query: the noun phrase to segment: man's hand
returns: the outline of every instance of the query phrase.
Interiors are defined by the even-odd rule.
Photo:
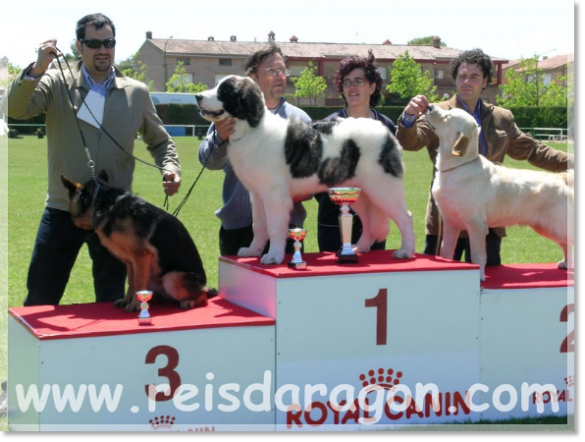
[[[425,95],[418,95],[413,97],[409,103],[405,108],[404,113],[417,116],[421,115],[425,113],[429,106],[429,102]]]
[[[48,68],[55,58],[61,55],[56,49],[57,39],[51,39],[46,41],[45,41],[39,45],[37,56],[37,61],[33,65],[28,73],[32,77],[37,78],[44,74]]]
[[[215,123],[216,132],[218,137],[223,141],[227,141],[233,132],[234,132],[235,128],[236,118],[228,118],[223,120],[222,120]]]
[[[163,188],[166,195],[171,196],[178,192],[181,182],[181,180],[179,176],[172,172],[165,171],[163,175]]]

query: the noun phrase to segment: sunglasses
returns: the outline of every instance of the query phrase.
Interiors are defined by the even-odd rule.
[[[116,44],[116,40],[114,38],[111,38],[102,40],[96,39],[81,39],[80,41],[86,45],[88,47],[92,49],[98,49],[103,45],[106,49],[110,49],[114,48]]]

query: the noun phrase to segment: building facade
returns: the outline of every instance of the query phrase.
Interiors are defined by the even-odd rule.
[[[566,80],[570,71],[574,73],[574,53],[554,56],[549,57],[545,56],[538,63],[538,67],[543,71],[543,82],[546,87],[553,82],[557,82],[561,77],[565,79],[562,83],[566,86]],[[518,59],[519,60],[511,60],[502,66],[503,70],[503,77],[502,81],[504,85],[507,84],[506,74],[510,69],[520,72],[522,60]]]
[[[391,79],[393,63],[400,55],[407,51],[414,60],[421,65],[421,69],[429,72],[434,81],[439,96],[446,94],[450,96],[456,91],[450,73],[450,60],[458,56],[463,50],[441,47],[440,38],[435,37],[432,45],[394,45],[388,40],[381,44],[323,43],[302,43],[294,36],[284,42],[276,41],[274,32],[269,32],[267,42],[240,42],[233,34],[228,41],[217,41],[213,36],[205,40],[160,39],[154,38],[151,32],[147,32],[145,41],[140,48],[138,59],[146,65],[148,79],[153,81],[155,91],[165,91],[165,84],[173,74],[179,62],[182,62],[187,73],[187,81],[206,84],[210,89],[215,86],[219,80],[228,75],[244,75],[244,63],[249,54],[271,42],[280,46],[286,58],[287,67],[291,70],[291,76],[297,76],[312,62],[317,69],[316,74],[325,78],[328,86],[324,96],[316,104],[334,106],[343,105],[343,101],[333,86],[333,79],[339,63],[344,58],[350,55],[366,56],[370,48],[374,51],[383,83],[382,91],[387,98],[386,86]],[[492,57],[494,64],[493,80],[482,96],[485,101],[495,103],[495,98],[499,91],[498,87],[502,81],[502,65],[509,60]],[[296,91],[289,78],[286,92],[292,94]],[[299,105],[309,105],[308,100],[299,99]]]

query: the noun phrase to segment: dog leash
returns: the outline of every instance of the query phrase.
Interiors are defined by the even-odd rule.
[[[162,171],[172,172],[169,170],[147,162],[135,156],[123,148],[117,141],[102,125],[97,119],[85,101],[85,98],[80,94],[83,105],[84,103],[90,114],[100,128],[114,143],[121,150],[127,155],[139,162]],[[94,195],[94,199],[99,188],[99,185],[95,168],[95,162],[93,161],[88,147],[77,115],[74,116],[88,160],[87,164],[90,169],[93,180],[95,184]],[[60,70],[71,106],[72,112],[75,114],[75,106],[71,95],[71,91],[67,87],[67,81],[59,58],[56,54],[56,60]],[[74,77],[72,70],[66,58],[64,56],[64,60],[71,74],[72,81],[75,88],[79,88]],[[165,195],[163,206],[168,212],[169,206],[168,195]],[[55,45],[55,49],[60,53],[62,52]]]

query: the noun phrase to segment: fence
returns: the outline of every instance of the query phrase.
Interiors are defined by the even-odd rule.
[[[163,126],[172,137],[183,136],[190,136],[202,138],[206,135],[209,125],[174,125],[173,124]],[[21,135],[30,135],[35,134],[41,137],[45,135],[45,124],[39,123],[35,124],[27,123],[9,123],[8,126],[10,128],[9,135],[10,138],[15,138]]]
[[[524,132],[530,132],[535,138],[540,140],[555,141],[567,141],[568,130],[565,128],[538,127],[537,127],[531,128],[519,128]]]

